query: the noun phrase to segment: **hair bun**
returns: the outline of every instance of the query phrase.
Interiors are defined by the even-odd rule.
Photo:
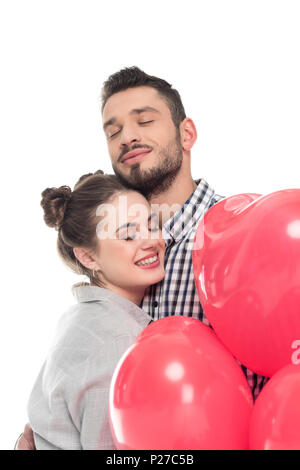
[[[68,186],[62,186],[58,188],[47,188],[42,192],[42,196],[41,205],[44,211],[44,220],[47,226],[54,227],[58,230],[62,225],[68,201],[70,200],[72,193],[72,189]]]
[[[99,175],[104,175],[104,172],[102,170],[98,170],[93,173],[89,173],[82,175],[76,183],[74,187],[74,189],[78,189],[76,188],[84,181],[88,178],[92,176]]]

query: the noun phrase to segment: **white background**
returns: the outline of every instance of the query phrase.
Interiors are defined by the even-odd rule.
[[[0,449],[11,449],[27,421],[26,405],[31,388],[45,356],[58,318],[73,301],[70,286],[80,279],[66,269],[56,255],[56,232],[44,225],[40,203],[40,192],[48,186],[73,185],[80,175],[100,168],[110,172],[111,168],[101,127],[100,99],[101,85],[108,75],[125,66],[137,65],[150,74],[164,78],[180,91],[188,115],[195,121],[198,131],[198,140],[192,153],[193,177],[205,177],[218,193],[227,196],[242,192],[267,193],[281,189],[299,187],[300,130],[300,8],[299,1],[285,0],[206,0],[126,0],[105,1],[101,0],[0,0],[0,71],[1,239],[1,319],[0,356],[1,360]]]

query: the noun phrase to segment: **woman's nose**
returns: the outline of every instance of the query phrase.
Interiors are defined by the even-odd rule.
[[[142,249],[147,249],[152,247],[156,247],[160,244],[161,240],[161,233],[158,231],[152,231],[145,227],[141,227],[140,230],[138,239],[139,238],[140,240]]]

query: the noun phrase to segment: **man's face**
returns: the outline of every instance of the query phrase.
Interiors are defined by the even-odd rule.
[[[181,167],[183,157],[179,131],[175,128],[169,108],[157,91],[151,87],[141,86],[116,93],[108,99],[103,110],[103,124],[113,168],[116,174],[124,184],[142,192],[147,197],[166,191],[172,183]]]

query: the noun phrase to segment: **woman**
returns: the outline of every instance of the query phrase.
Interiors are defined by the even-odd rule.
[[[151,318],[139,308],[145,290],[148,286],[161,280],[164,276],[164,253],[165,245],[160,233],[157,216],[153,213],[146,199],[138,192],[125,188],[114,175],[105,175],[99,171],[80,178],[73,191],[67,186],[46,189],[42,194],[42,205],[46,224],[58,230],[57,248],[59,254],[65,263],[77,273],[86,275],[90,282],[74,285],[72,290],[77,303],[64,314],[59,323],[52,346],[35,384],[28,403],[29,422],[33,429],[36,449],[114,449],[108,418],[108,396],[110,381],[117,362],[136,337],[150,322]]]

